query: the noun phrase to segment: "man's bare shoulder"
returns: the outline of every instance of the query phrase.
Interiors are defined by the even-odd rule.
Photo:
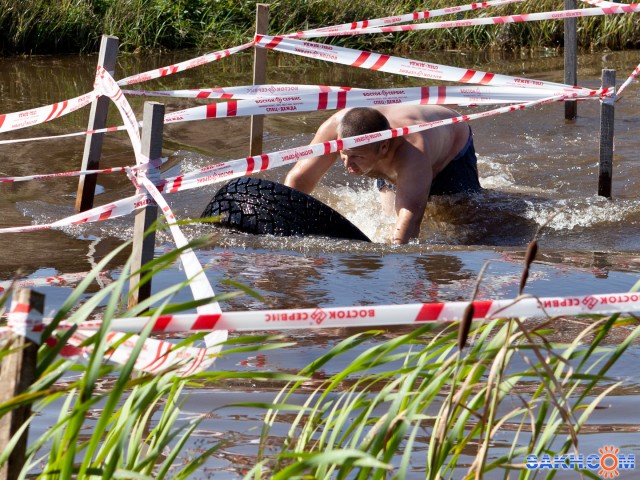
[[[404,106],[392,105],[390,106],[384,106],[376,107],[382,114],[386,116],[392,126],[404,126],[420,122],[437,120],[441,119],[450,118],[458,114],[451,109],[438,105],[410,105]]]

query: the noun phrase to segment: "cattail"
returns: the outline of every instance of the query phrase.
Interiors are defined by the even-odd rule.
[[[460,351],[466,346],[466,343],[471,326],[474,315],[474,306],[472,302],[467,305],[464,311],[460,322],[458,334],[458,347]]]
[[[525,264],[520,281],[519,289],[518,294],[521,295],[528,278],[529,274],[529,268],[531,264],[535,259],[538,249],[537,240],[534,239],[529,243],[527,251],[525,255]]]

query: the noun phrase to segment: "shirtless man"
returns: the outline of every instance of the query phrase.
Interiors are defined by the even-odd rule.
[[[480,191],[475,154],[470,127],[464,122],[460,122],[340,151],[339,156],[348,172],[354,175],[363,175],[375,178],[382,195],[383,205],[393,204],[397,218],[389,240],[400,245],[418,236],[429,196]],[[340,111],[332,116],[320,126],[312,142],[317,143],[459,116],[457,112],[443,106],[422,106],[414,105],[352,108]],[[285,180],[285,185],[309,194],[338,157],[335,153],[301,160],[290,171]]]

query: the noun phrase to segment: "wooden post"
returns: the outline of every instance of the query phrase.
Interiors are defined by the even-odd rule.
[[[566,18],[564,21],[564,82],[568,85],[577,86],[577,18]],[[577,100],[565,100],[565,121],[575,121],[577,114]],[[565,0],[564,5],[566,10],[577,9],[577,0]]]
[[[601,103],[600,122],[600,150],[598,188],[598,195],[611,198],[612,184],[612,171],[613,153],[615,97],[605,97]],[[611,87],[615,88],[616,76],[616,71],[611,69],[602,69],[602,88]]]
[[[11,348],[18,350],[3,358],[1,363],[0,384],[0,403],[4,403],[24,392],[35,381],[37,362],[38,345],[24,335],[14,334],[11,343]],[[28,310],[26,319],[29,326],[42,324],[45,295],[28,289],[16,289],[13,294],[13,299],[10,317],[16,311],[19,315]],[[31,416],[31,405],[27,404],[11,411],[0,418],[0,451],[5,451],[10,440]],[[0,469],[0,480],[13,480],[19,478],[21,470],[24,464],[28,438],[28,427],[23,432],[8,459]]]
[[[86,137],[81,170],[91,170],[99,168],[100,158],[103,144],[104,132],[95,134],[88,134]],[[93,174],[79,177],[75,208],[79,212],[88,210],[92,208],[97,180],[97,174]],[[98,64],[104,67],[113,77],[115,70],[116,60],[119,42],[118,37],[103,35],[101,43]],[[108,108],[111,101],[107,96],[101,96],[92,103],[87,130],[94,130],[106,127]]]
[[[250,155],[253,156],[262,153],[263,147],[263,133],[264,115],[251,115],[250,136]],[[266,82],[267,50],[259,47],[254,47],[254,60],[253,85],[261,85]],[[267,34],[269,23],[269,4],[256,4],[256,34]]]
[[[136,271],[154,258],[155,246],[155,231],[145,236],[144,234],[157,219],[157,205],[153,204],[145,207],[136,214],[134,223],[133,242],[133,254],[132,271]],[[142,154],[153,160],[160,159],[162,152],[162,141],[165,109],[163,104],[155,102],[145,102],[144,107],[142,137]],[[130,288],[129,307],[132,307],[151,296],[151,281],[137,289],[141,274],[135,274],[130,281]],[[152,166],[146,174],[152,181],[159,176],[159,171]]]

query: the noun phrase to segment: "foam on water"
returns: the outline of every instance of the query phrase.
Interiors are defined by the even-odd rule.
[[[539,224],[558,231],[563,230],[572,230],[578,227],[591,227],[602,224],[627,221],[632,216],[640,213],[640,205],[637,201],[627,200],[611,200],[601,197],[589,197],[587,198],[577,198],[537,203],[526,201],[528,208],[523,212],[523,216],[534,221]]]

